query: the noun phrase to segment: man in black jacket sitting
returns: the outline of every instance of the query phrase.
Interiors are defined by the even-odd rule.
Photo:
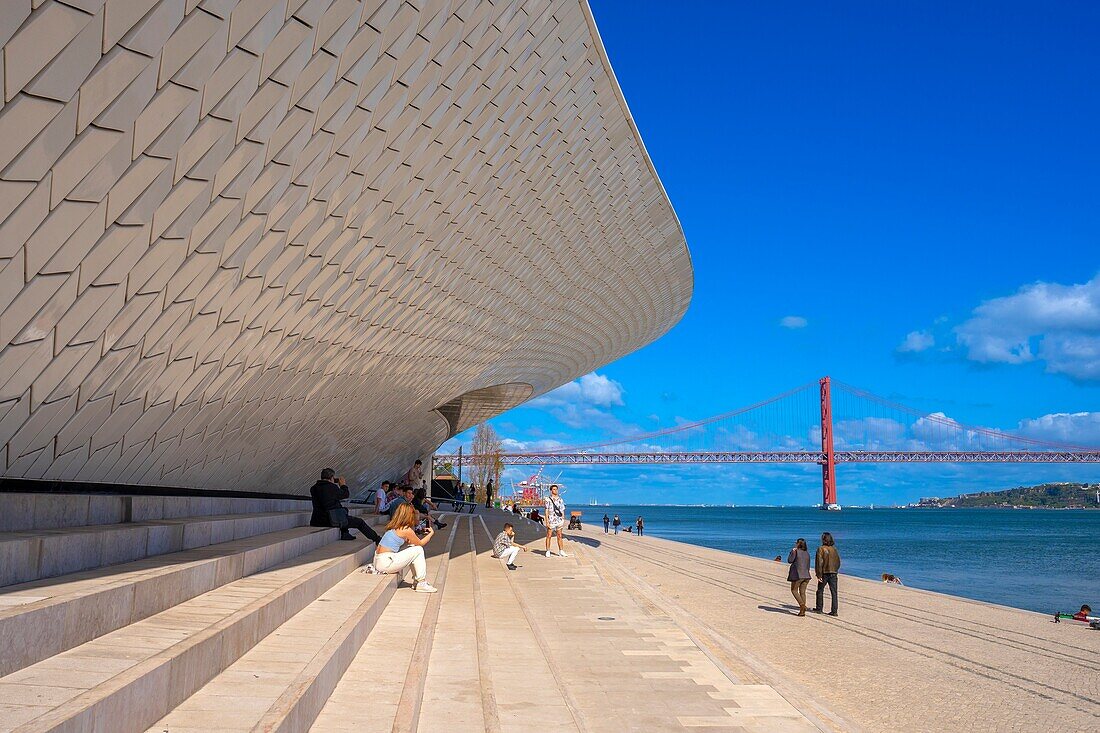
[[[321,473],[321,479],[310,488],[313,510],[309,525],[317,527],[336,527],[332,514],[333,510],[342,510],[346,514],[340,501],[349,497],[350,493],[342,479],[336,479],[334,468],[325,468]],[[381,538],[361,517],[347,515],[347,524],[341,527],[341,540],[355,540],[354,536],[349,532],[348,527],[355,527],[367,538],[377,544]]]

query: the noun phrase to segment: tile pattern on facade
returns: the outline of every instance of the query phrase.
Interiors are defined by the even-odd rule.
[[[435,409],[472,391],[503,384],[529,385],[515,399],[545,391],[651,341],[677,321],[691,297],[691,268],[683,235],[621,99],[583,0],[430,0],[414,3],[391,0],[11,0],[0,17],[0,440],[4,477],[301,492],[322,464],[336,463],[367,483],[399,471],[450,435],[450,425]]]

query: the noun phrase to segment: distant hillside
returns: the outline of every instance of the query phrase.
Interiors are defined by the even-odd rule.
[[[1100,488],[1100,484],[1064,483],[1051,483],[1028,487],[1020,487],[1001,491],[964,494],[956,497],[922,499],[919,506],[928,506],[969,508],[978,507],[1017,507],[1040,508],[1098,508],[1096,493]]]

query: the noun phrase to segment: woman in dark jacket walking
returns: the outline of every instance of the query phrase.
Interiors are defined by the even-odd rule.
[[[806,599],[806,589],[811,577],[810,570],[810,561],[807,544],[803,538],[799,538],[794,547],[790,552],[787,560],[790,565],[788,579],[791,584],[791,592],[799,606],[798,616],[805,616],[807,608]]]

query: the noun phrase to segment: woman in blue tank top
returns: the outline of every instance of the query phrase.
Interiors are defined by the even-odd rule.
[[[396,508],[383,536],[378,543],[373,564],[375,571],[384,574],[404,574],[404,570],[411,564],[413,568],[413,583],[415,592],[432,593],[437,592],[436,588],[426,581],[426,561],[423,547],[432,539],[435,530],[430,527],[424,537],[418,537],[414,530],[418,512],[409,504],[401,504]]]

